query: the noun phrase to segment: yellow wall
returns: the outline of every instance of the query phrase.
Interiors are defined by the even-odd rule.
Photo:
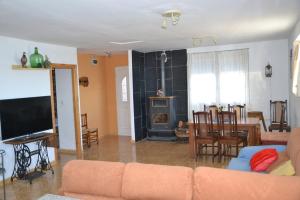
[[[115,68],[121,66],[128,66],[128,55],[126,54],[124,55],[114,55],[110,57],[106,57],[104,58],[105,66],[106,88],[106,96],[108,119],[108,134],[116,134],[118,133],[117,128],[117,115],[116,94],[115,73]]]
[[[89,86],[87,87],[80,86],[80,95],[81,113],[88,113],[88,123],[90,128],[98,128],[100,135],[117,135],[117,114],[115,84],[115,67],[120,66],[128,66],[128,58],[127,54],[121,55],[112,55],[111,57],[103,56],[95,56],[101,62],[97,65],[91,65],[91,60],[94,55],[78,53],[78,61],[79,77],[83,76],[87,76],[89,79]]]
[[[91,63],[92,55],[84,54],[78,54],[78,65],[79,77],[87,76],[89,80],[89,85],[86,87],[80,86],[80,99],[81,113],[87,113],[88,117],[88,126],[91,128],[98,128],[99,134],[103,135],[107,131],[107,127],[106,118],[100,113],[105,112],[106,99],[105,96],[106,92],[105,81],[105,69],[103,65],[103,58],[100,56],[95,57],[100,61],[98,65],[92,65]]]

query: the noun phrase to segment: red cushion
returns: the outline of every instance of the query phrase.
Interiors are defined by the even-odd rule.
[[[277,160],[278,156],[278,154],[276,150],[274,149],[265,149],[263,150],[262,150],[253,155],[253,156],[250,161],[251,170],[257,172],[266,171],[269,166],[275,161]]]

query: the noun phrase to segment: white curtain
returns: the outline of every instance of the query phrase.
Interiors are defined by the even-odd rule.
[[[296,96],[300,96],[300,74],[300,52],[299,48],[300,44],[296,44],[294,48],[293,55],[293,61],[292,65],[293,65],[292,69],[293,80],[292,78],[293,84],[292,91]]]
[[[188,94],[189,103],[188,107],[189,119],[192,119],[192,110],[203,110],[204,104],[210,105],[211,104],[221,105],[234,104],[241,104],[248,103],[248,68],[249,62],[248,49],[244,49],[238,50],[216,52],[194,53],[188,53]]]

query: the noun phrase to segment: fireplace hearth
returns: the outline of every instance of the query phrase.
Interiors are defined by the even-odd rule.
[[[169,137],[174,136],[174,132],[176,124],[175,103],[175,97],[173,96],[167,96],[163,97],[149,97],[150,106],[149,107],[149,123],[150,127],[148,130],[148,136],[150,137],[154,136],[165,137]]]

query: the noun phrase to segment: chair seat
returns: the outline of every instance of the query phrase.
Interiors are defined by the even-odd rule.
[[[237,138],[229,136],[222,136],[221,138],[220,136],[219,142],[223,144],[237,144],[242,143],[242,139],[241,138]]]
[[[213,143],[218,141],[218,139],[214,137],[210,137],[208,136],[206,137],[196,138],[196,143],[201,144]]]
[[[238,136],[241,137],[248,137],[248,131],[238,131]]]
[[[86,128],[88,129],[84,129],[82,130],[83,134],[89,133],[93,133],[98,131],[98,129],[96,128]]]
[[[281,126],[280,123],[275,123],[271,124],[268,128],[269,128],[269,131],[276,130],[280,130]],[[286,132],[290,132],[291,131],[291,127],[289,125],[285,124],[284,124],[282,125],[282,129],[288,131]]]

